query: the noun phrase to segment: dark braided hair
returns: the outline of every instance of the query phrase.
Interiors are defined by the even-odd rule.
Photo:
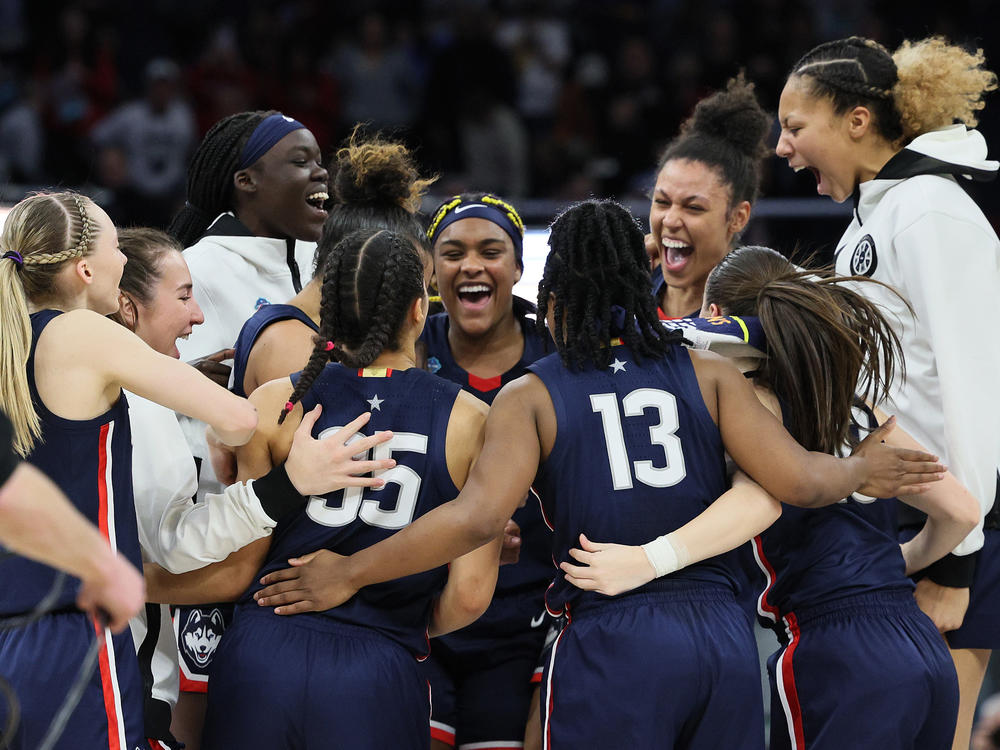
[[[757,371],[756,379],[771,389],[788,408],[784,418],[790,433],[807,449],[833,454],[849,440],[855,394],[875,403],[885,399],[896,368],[903,372],[904,363],[898,337],[877,306],[844,282],[887,285],[865,277],[835,277],[828,271],[800,271],[779,253],[767,247],[745,246],[732,251],[712,271],[706,283],[705,300],[720,306],[726,315],[758,316],[766,336],[768,356]]]
[[[613,201],[592,199],[574,205],[555,219],[548,242],[550,249],[539,286],[537,326],[540,334],[545,335],[545,320],[550,304],[554,313],[554,339],[562,361],[570,369],[609,367],[612,356],[610,340],[619,335],[635,357],[662,358],[672,339],[658,319],[653,298],[649,291],[649,267],[642,230],[626,208]]]
[[[755,96],[753,84],[746,81],[742,74],[728,81],[726,88],[698,102],[692,115],[683,123],[680,134],[669,143],[658,162],[657,173],[671,160],[687,160],[699,162],[716,171],[731,193],[729,203],[730,209],[743,201],[754,202],[758,196],[762,160],[770,154],[766,141],[771,125],[771,118],[760,106]]]
[[[424,294],[424,265],[412,241],[408,236],[386,230],[363,230],[350,234],[333,248],[326,264],[321,295],[320,326],[313,351],[279,419],[279,424],[308,390],[329,361],[337,361],[350,368],[367,368],[383,351],[398,349],[400,332],[411,304]]]
[[[234,208],[234,190],[233,179],[243,148],[258,125],[268,116],[276,114],[274,110],[237,113],[224,118],[213,125],[201,142],[193,157],[188,169],[185,205],[174,217],[167,231],[185,247],[194,244],[218,215]]]
[[[327,256],[336,245],[350,233],[365,229],[385,229],[405,235],[429,255],[430,251],[422,226],[417,216],[423,195],[436,178],[421,178],[412,153],[401,143],[390,141],[377,136],[359,141],[357,128],[345,145],[338,150],[330,164],[331,205],[314,258],[314,274],[322,274]]]
[[[893,90],[898,81],[897,67],[890,52],[878,42],[861,37],[853,36],[848,38],[827,42],[819,45],[807,53],[795,63],[788,78],[799,77],[806,81],[810,95],[831,99],[835,114],[843,114],[858,106],[864,106],[872,112],[875,130],[890,142],[897,143],[903,136],[903,125],[894,98]]]

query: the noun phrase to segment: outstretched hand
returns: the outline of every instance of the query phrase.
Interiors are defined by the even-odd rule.
[[[926,492],[930,485],[943,478],[946,469],[937,456],[921,451],[885,445],[884,440],[897,424],[894,415],[874,430],[852,451],[852,455],[864,458],[868,469],[866,473],[867,480],[857,491],[871,497],[884,498]]]
[[[226,360],[233,359],[236,350],[228,348],[216,352],[189,363],[196,369],[207,377],[223,387],[228,387],[232,367],[221,363]]]
[[[578,588],[612,596],[626,592],[652,581],[655,577],[655,571],[642,547],[608,543],[594,543],[581,533],[580,538],[581,549],[574,548],[569,550],[569,556],[584,565],[574,565],[568,562],[562,562],[559,566],[565,574],[566,580]]]
[[[358,591],[350,582],[349,569],[350,558],[322,549],[297,558],[288,559],[291,567],[273,572],[263,577],[260,582],[264,587],[254,594],[254,598],[259,606],[274,607],[275,614],[288,615],[314,611],[322,611],[342,604]]]
[[[392,459],[366,460],[355,460],[354,456],[367,454],[374,447],[390,440],[393,436],[392,431],[380,431],[371,436],[353,440],[357,433],[371,418],[371,412],[363,413],[332,435],[319,440],[312,437],[312,431],[322,412],[322,406],[318,405],[304,416],[295,432],[285,467],[289,478],[296,490],[303,496],[324,494],[348,487],[383,487],[386,481],[382,478],[364,475],[393,468],[397,463]]]

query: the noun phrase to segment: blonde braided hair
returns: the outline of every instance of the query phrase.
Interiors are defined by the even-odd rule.
[[[41,425],[31,397],[26,366],[31,347],[32,334],[27,301],[42,301],[56,294],[56,278],[65,262],[92,254],[99,229],[88,207],[89,199],[74,192],[33,194],[19,202],[9,213],[0,234],[0,254],[16,254],[19,261],[0,262],[0,394],[0,406],[14,426],[14,449],[23,457],[27,456],[41,437]],[[64,248],[55,252],[47,252],[52,248]]]

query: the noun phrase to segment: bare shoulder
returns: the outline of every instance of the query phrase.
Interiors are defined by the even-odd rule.
[[[298,320],[283,320],[270,325],[262,331],[253,346],[248,357],[244,386],[251,385],[248,391],[255,390],[256,384],[283,377],[290,373],[303,369],[307,363],[314,347],[313,331]]]
[[[273,434],[279,431],[277,423],[278,418],[294,389],[290,379],[286,377],[269,381],[260,386],[247,398],[257,409],[260,416],[258,431]],[[285,420],[286,425],[289,421],[296,425],[301,421],[302,411],[302,404],[296,404],[294,409]]]

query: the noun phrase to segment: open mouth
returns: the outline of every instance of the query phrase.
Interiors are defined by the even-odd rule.
[[[492,296],[493,292],[492,288],[485,284],[478,283],[476,284],[464,284],[458,287],[457,292],[457,296],[460,302],[465,306],[478,309],[486,305]]]
[[[325,216],[327,212],[324,207],[329,198],[328,192],[322,191],[318,191],[311,194],[306,197],[306,203],[315,210],[322,213]]]
[[[667,269],[674,272],[682,270],[687,263],[694,250],[692,246],[677,240],[673,240],[664,238],[662,244],[664,251],[663,257],[664,263]]]

